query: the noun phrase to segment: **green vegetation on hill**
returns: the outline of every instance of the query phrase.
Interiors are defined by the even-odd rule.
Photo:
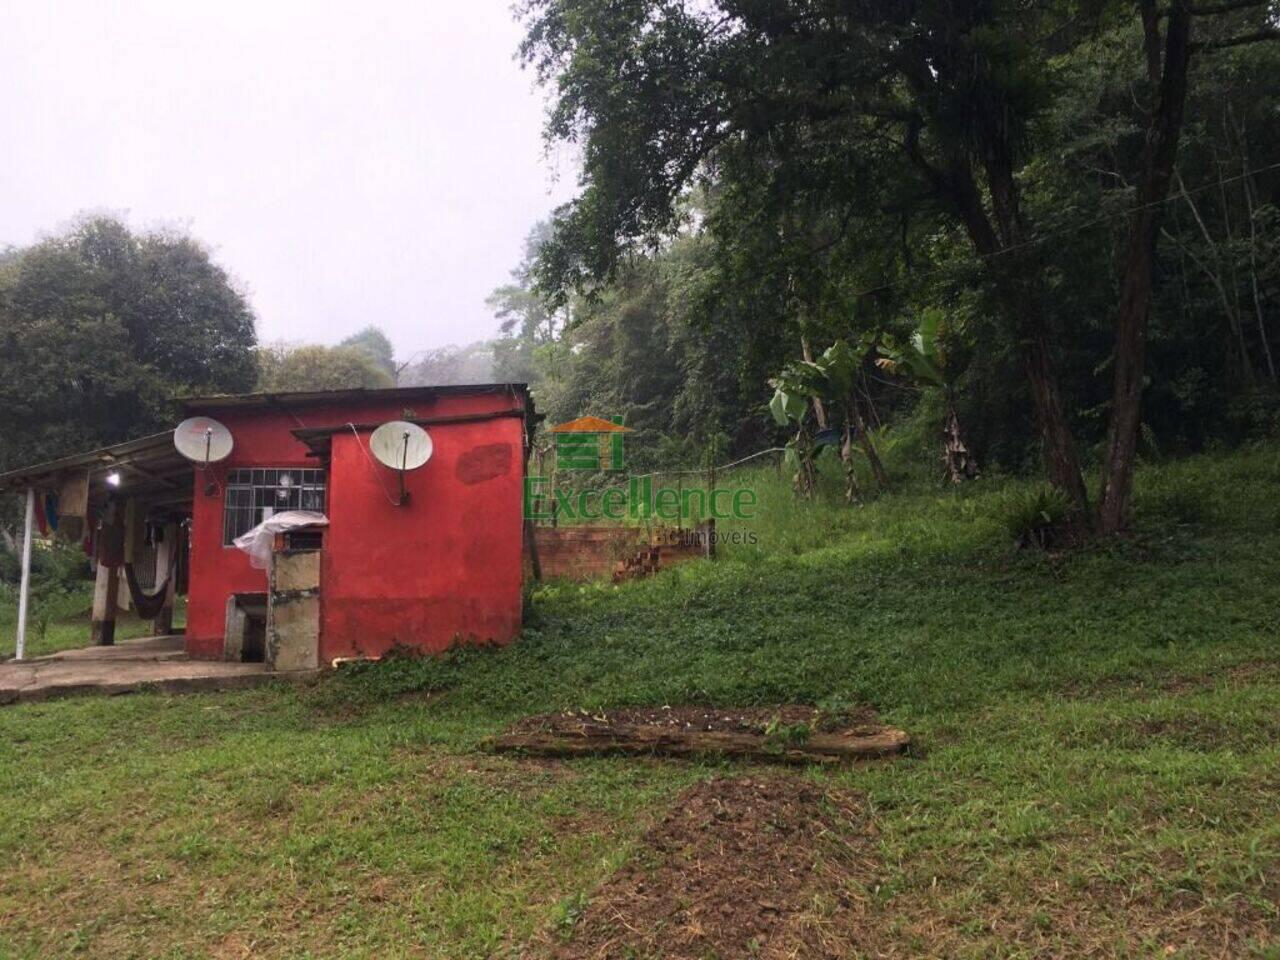
[[[984,481],[954,490],[931,489],[886,497],[860,508],[796,501],[772,471],[735,478],[760,492],[759,518],[719,529],[755,532],[755,545],[727,545],[717,563],[686,566],[635,584],[550,585],[534,592],[533,614],[522,641],[504,650],[463,650],[442,660],[408,660],[358,671],[351,688],[448,689],[454,709],[499,713],[614,704],[701,701],[749,704],[839,696],[871,703],[909,724],[912,712],[974,706],[1000,696],[1151,676],[1152,671],[1201,672],[1270,654],[1280,619],[1268,581],[1280,575],[1280,513],[1269,493],[1280,489],[1280,449],[1263,445],[1247,453],[1200,458],[1145,470],[1140,477],[1138,529],[1132,538],[1097,548],[1059,554],[1016,550],[1005,522],[1032,488],[1020,481]]]
[[[152,696],[55,702],[0,709],[0,887],[0,954],[8,956],[427,956],[445,958],[539,956],[556,937],[572,935],[575,916],[682,787],[707,775],[755,772],[730,765],[597,759],[551,764],[485,755],[478,743],[519,715],[560,708],[696,701],[737,705],[839,699],[869,702],[916,737],[916,753],[896,762],[793,774],[841,784],[860,794],[874,829],[873,857],[813,907],[811,918],[851,956],[1275,956],[1280,937],[1280,659],[1274,647],[1280,621],[1280,447],[1262,446],[1140,471],[1135,536],[1107,546],[1060,554],[1013,550],[1006,520],[1029,488],[1015,481],[985,480],[954,493],[920,488],[858,508],[790,502],[781,481],[763,472],[759,544],[623,586],[549,585],[533,592],[527,636],[511,647],[347,669],[315,686],[172,698]]]
[[[519,53],[547,92],[546,139],[582,152],[579,191],[534,232],[511,284],[494,293],[508,341],[495,347],[500,369],[522,369],[542,408],[562,420],[588,412],[623,415],[650,447],[700,451],[722,442],[743,453],[761,446],[768,382],[843,343],[857,361],[812,417],[792,410],[796,434],[896,422],[919,406],[933,411],[965,466],[1042,472],[1081,517],[1111,535],[1128,525],[1133,466],[1153,449],[1191,451],[1274,432],[1280,372],[1275,362],[1278,146],[1276,10],[1269,0],[1012,3],[670,0],[530,0],[518,9],[526,32]]]

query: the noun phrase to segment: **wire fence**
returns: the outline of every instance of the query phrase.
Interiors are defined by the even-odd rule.
[[[672,519],[678,527],[690,518],[685,511],[686,491],[704,490],[703,507],[712,495],[723,475],[771,456],[777,457],[774,466],[781,467],[785,447],[773,446],[723,464],[689,468],[664,468],[640,474],[629,474],[622,482],[599,485],[592,483],[584,485],[562,484],[562,473],[571,477],[584,477],[594,480],[600,477],[599,473],[556,470],[554,460],[549,474],[543,473],[543,458],[549,453],[554,457],[554,448],[538,448],[534,453],[535,469],[531,475],[541,478],[548,485],[532,497],[533,523],[554,526],[565,522],[576,523],[585,519],[622,523],[643,519],[648,526],[655,520]],[[644,496],[643,507],[628,501],[628,509],[620,516],[605,518],[599,517],[565,516],[571,508],[571,497],[586,494],[602,500],[612,491],[618,491],[630,497],[642,492]],[[676,479],[675,495],[680,507],[669,519],[659,516],[656,502],[659,483],[664,478]],[[705,478],[705,489],[694,485],[685,487],[684,478],[694,476]]]

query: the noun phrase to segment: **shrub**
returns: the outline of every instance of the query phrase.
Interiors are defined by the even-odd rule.
[[[37,541],[32,551],[31,564],[32,590],[68,592],[76,589],[91,576],[88,560],[79,545],[67,545],[56,541],[47,544]],[[0,546],[0,582],[15,584],[20,580],[21,564],[19,552]]]
[[[1047,549],[1062,543],[1065,538],[1072,506],[1065,494],[1047,485],[1026,490],[1015,490],[1005,494],[1000,503],[1000,515],[1007,531],[1020,548],[1031,546],[1041,549]]]

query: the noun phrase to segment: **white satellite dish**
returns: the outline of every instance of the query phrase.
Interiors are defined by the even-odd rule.
[[[408,502],[408,495],[404,488],[404,473],[421,467],[427,463],[433,453],[433,443],[430,436],[421,426],[405,421],[391,421],[378,426],[369,437],[369,448],[374,458],[384,465],[399,472],[400,481],[400,505]]]
[[[202,465],[218,462],[227,458],[233,450],[233,442],[231,433],[223,424],[211,418],[205,417],[192,417],[179,424],[174,432],[174,444],[179,453],[188,459]]]
[[[391,421],[378,426],[370,436],[369,447],[374,457],[382,464],[396,470],[413,470],[422,466],[432,457],[433,443],[429,434],[418,425],[404,421]]]

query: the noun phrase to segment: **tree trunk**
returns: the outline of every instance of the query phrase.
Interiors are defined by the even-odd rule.
[[[946,392],[946,412],[944,430],[944,460],[947,477],[951,483],[958,484],[978,476],[977,464],[964,441],[957,411],[951,391]]]
[[[1087,521],[1090,515],[1087,491],[1079,463],[1075,442],[1062,401],[1047,332],[1040,323],[1022,338],[1019,351],[1025,374],[1032,392],[1033,402],[1041,432],[1042,452],[1047,476],[1051,484],[1069,496],[1080,519]]]
[[[850,398],[850,407],[859,442],[869,462],[872,472],[881,491],[888,491],[890,484],[887,472],[869,435],[866,422],[857,405],[856,399]]]
[[[1088,495],[1067,413],[1062,401],[1052,347],[1043,308],[1042,266],[1024,220],[1014,169],[1012,151],[1000,111],[990,108],[986,114],[989,129],[984,163],[998,238],[998,253],[992,264],[998,291],[1013,322],[1019,355],[1031,392],[1041,434],[1042,454],[1049,482],[1068,495],[1075,506],[1077,521],[1087,526],[1091,518]]]
[[[824,430],[828,428],[828,421],[824,403],[819,397],[814,396],[811,401],[819,430]],[[806,363],[813,363],[813,356],[811,346],[807,335],[801,335],[802,356]]]
[[[1048,481],[1071,498],[1079,518],[1086,522],[1090,515],[1088,497],[1073,436],[1063,403],[1040,297],[1038,268],[1023,257],[1027,242],[1011,165],[1003,156],[993,155],[986,162],[993,210],[1002,229],[998,235],[988,217],[967,160],[954,157],[944,179],[944,190],[956,207],[977,254],[988,261],[988,267],[1006,325],[1014,334],[1018,355],[1028,384],[1041,437],[1042,454]]]
[[[1152,299],[1156,243],[1163,203],[1168,196],[1182,123],[1191,53],[1191,15],[1185,0],[1173,0],[1168,14],[1158,98],[1148,126],[1137,193],[1137,205],[1131,218],[1116,330],[1113,401],[1100,499],[1100,523],[1103,534],[1113,534],[1123,529],[1128,513],[1141,419],[1141,401],[1144,384],[1146,343]],[[1143,0],[1145,10],[1154,6],[1154,0]]]
[[[793,445],[797,460],[797,471],[793,479],[794,488],[797,495],[803,499],[811,499],[816,489],[816,473],[813,457],[813,446],[807,430],[803,424],[800,424]]]
[[[846,501],[851,504],[861,501],[860,492],[857,482],[852,450],[852,427],[846,417],[844,427],[840,453],[846,476]]]

